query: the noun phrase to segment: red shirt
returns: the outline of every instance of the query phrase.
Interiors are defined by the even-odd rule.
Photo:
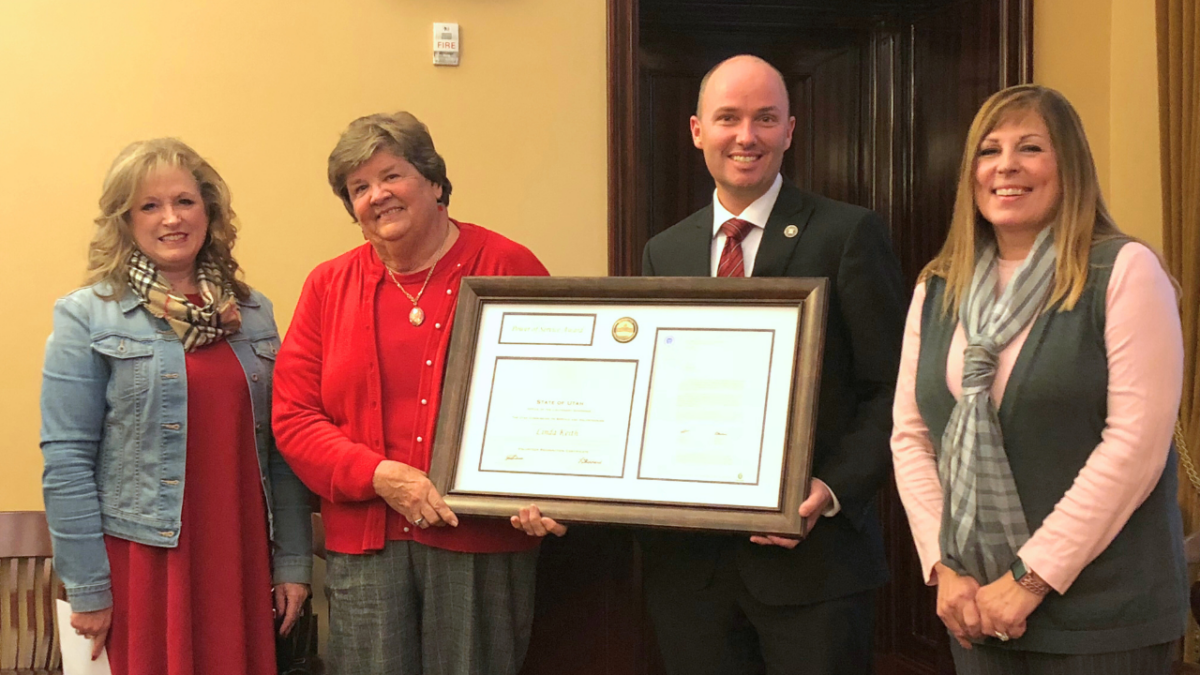
[[[436,265],[418,305],[427,313],[423,325],[414,328],[407,319],[413,304],[393,283],[370,243],[319,265],[308,277],[278,357],[274,375],[273,427],[278,447],[299,478],[321,498],[327,549],[356,555],[381,549],[387,540],[410,539],[439,548],[468,552],[525,551],[539,542],[512,527],[506,520],[463,517],[457,527],[410,528],[406,520],[377,497],[372,484],[374,470],[386,458],[428,471],[454,312],[462,276],[548,276],[547,270],[528,249],[500,235],[472,224],[455,222],[461,230],[458,240]],[[395,278],[409,293],[415,296],[425,278],[425,272]]]

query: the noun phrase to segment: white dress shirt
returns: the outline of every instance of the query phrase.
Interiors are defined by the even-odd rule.
[[[726,242],[726,236],[720,232],[721,226],[731,218],[738,218],[754,225],[741,242],[744,270],[746,278],[752,276],[752,271],[765,226],[773,209],[782,185],[782,176],[777,174],[773,183],[767,191],[739,214],[732,214],[722,205],[714,188],[713,199],[714,221],[710,260],[710,276],[716,276],[721,254]]]
[[[761,196],[744,209],[741,214],[733,214],[722,205],[714,188],[713,197],[713,237],[711,245],[710,266],[710,276],[716,277],[721,255],[727,238],[720,230],[721,226],[731,218],[738,218],[754,225],[741,242],[744,272],[746,278],[752,276],[752,272],[763,233],[782,186],[782,176],[777,174],[770,188]],[[832,517],[840,511],[840,502],[830,488],[831,503],[821,514],[826,517]],[[814,481],[824,482],[814,477]]]

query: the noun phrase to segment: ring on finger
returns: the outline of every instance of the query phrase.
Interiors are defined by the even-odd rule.
[[[423,527],[425,522],[425,517],[421,516],[416,519],[417,520],[412,521],[412,524],[417,527]]]
[[[1010,640],[1010,636],[1006,632],[997,630],[994,634],[1001,642],[1006,642]]]

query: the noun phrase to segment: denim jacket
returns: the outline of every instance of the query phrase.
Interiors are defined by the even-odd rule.
[[[165,320],[152,316],[128,290],[119,300],[103,300],[97,293],[109,290],[102,285],[77,290],[55,302],[52,333],[47,342],[41,397],[41,446],[44,458],[43,488],[47,518],[53,542],[55,567],[66,588],[73,612],[95,611],[112,605],[110,571],[103,535],[107,534],[143,544],[170,548],[177,547],[181,520],[187,435],[187,378],[183,345]],[[280,341],[270,302],[255,290],[240,304],[242,328],[227,339],[246,374],[252,402],[258,460],[267,509],[274,582],[310,583],[312,561],[309,493],[276,450],[271,430],[271,387],[274,363]]]

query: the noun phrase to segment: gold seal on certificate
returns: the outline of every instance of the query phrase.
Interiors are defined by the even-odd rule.
[[[467,277],[462,280],[455,322],[429,477],[455,514],[508,517],[533,501],[556,520],[802,537],[806,532],[798,511],[809,484],[828,285],[825,279],[773,278],[728,279]],[[737,365],[724,367],[733,353]],[[602,338],[606,325],[613,339]]]
[[[627,343],[633,340],[636,336],[638,332],[638,327],[636,321],[629,317],[622,317],[615,322],[612,329],[613,338],[618,342],[623,343]]]

